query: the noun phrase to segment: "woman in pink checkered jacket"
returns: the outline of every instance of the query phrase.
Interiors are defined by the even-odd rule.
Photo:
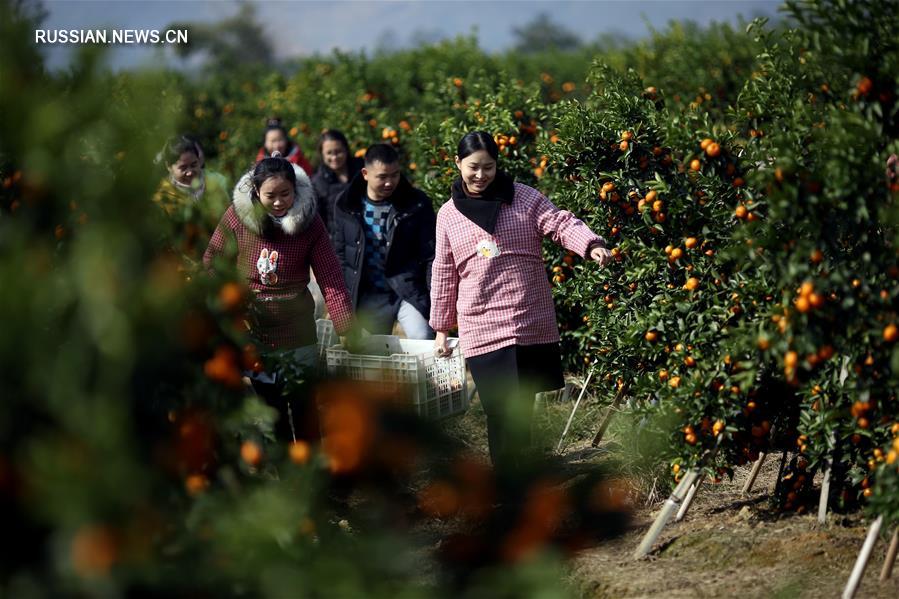
[[[437,215],[435,257],[432,269],[430,326],[436,331],[435,352],[439,357],[452,354],[447,344],[447,331],[458,325],[460,342],[486,414],[490,454],[494,464],[527,448],[534,393],[564,387],[554,305],[542,255],[542,239],[547,236],[562,246],[604,266],[612,259],[604,241],[570,212],[557,208],[539,191],[515,181],[497,168],[498,146],[487,132],[478,131],[467,134],[459,143],[456,164],[461,176],[453,183],[451,199],[442,206]]]

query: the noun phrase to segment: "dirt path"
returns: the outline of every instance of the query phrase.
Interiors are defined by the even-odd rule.
[[[830,516],[827,525],[818,526],[815,515],[779,515],[769,507],[766,496],[776,477],[776,468],[773,464],[761,474],[754,491],[748,498],[740,498],[740,490],[749,469],[740,469],[732,482],[704,486],[684,522],[668,525],[654,551],[646,560],[635,561],[630,557],[651,522],[656,509],[643,508],[635,514],[635,529],[621,538],[586,552],[573,562],[571,570],[572,584],[583,597],[838,597],[842,591],[866,533],[866,524],[857,516]],[[878,579],[887,544],[884,540],[876,546],[857,597],[899,597],[899,577],[882,583]]]
[[[867,523],[858,515],[829,515],[827,524],[818,526],[815,515],[778,514],[767,502],[768,490],[773,487],[777,473],[777,460],[769,460],[760,474],[752,493],[744,498],[739,494],[749,472],[749,466],[738,469],[733,480],[704,485],[685,520],[676,524],[672,521],[664,530],[651,556],[638,562],[631,558],[661,504],[636,508],[632,530],[620,538],[584,552],[570,562],[570,585],[579,596],[592,598],[683,597],[840,597],[865,536]],[[565,460],[573,469],[604,461],[607,452],[593,450],[588,446],[600,409],[591,405],[576,419]],[[876,547],[856,597],[899,598],[899,571],[891,581],[879,582],[879,574],[888,542],[882,539]],[[474,407],[454,425],[455,433],[473,448],[483,445],[483,423],[478,406]],[[570,402],[551,407],[545,426],[560,432],[570,410]]]

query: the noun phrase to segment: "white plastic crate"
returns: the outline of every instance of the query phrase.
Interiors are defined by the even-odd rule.
[[[434,419],[438,419],[465,412],[469,404],[464,356],[458,346],[458,339],[449,339],[450,344],[456,349],[449,358],[436,358],[433,352],[433,341],[404,339],[391,335],[371,335],[362,341],[362,353],[352,354],[340,345],[330,320],[318,320],[317,327],[320,348],[329,374],[343,376],[349,379],[369,382],[379,390],[409,395],[419,416]]]
[[[339,338],[336,333],[332,320],[322,319],[316,320],[316,326],[317,342],[321,369],[324,369],[326,362],[326,348],[339,344]]]

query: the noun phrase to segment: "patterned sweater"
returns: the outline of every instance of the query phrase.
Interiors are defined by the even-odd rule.
[[[501,206],[494,234],[490,235],[459,212],[451,200],[443,205],[437,215],[436,249],[432,273],[430,326],[437,331],[446,331],[458,324],[463,353],[467,356],[481,355],[511,345],[531,345],[558,342],[559,336],[551,290],[542,256],[541,241],[544,236],[584,257],[591,243],[606,243],[570,212],[558,209],[540,191],[516,182],[513,203]]]
[[[255,297],[251,307],[251,332],[261,343],[273,349],[290,349],[315,343],[314,303],[307,289],[310,267],[320,285],[337,332],[342,334],[350,327],[352,309],[339,263],[322,220],[317,213],[309,179],[297,166],[297,185],[295,202],[287,214],[266,231],[264,220],[270,218],[249,195],[249,177],[245,176],[235,188],[233,201],[218,226],[203,257],[204,263],[209,269],[215,257],[224,254],[229,238],[237,242],[237,269],[244,276]]]

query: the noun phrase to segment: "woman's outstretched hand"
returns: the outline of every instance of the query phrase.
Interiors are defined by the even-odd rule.
[[[593,247],[590,253],[590,258],[596,262],[602,267],[604,267],[611,262],[612,258],[611,252],[606,248],[596,246],[598,247]]]
[[[441,358],[450,356],[453,352],[453,348],[448,345],[448,337],[447,332],[436,332],[434,347],[434,352],[435,356]]]

